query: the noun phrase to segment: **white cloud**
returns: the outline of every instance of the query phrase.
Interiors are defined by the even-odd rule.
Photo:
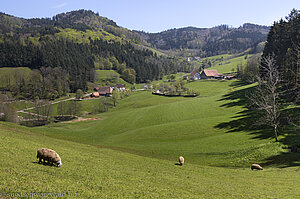
[[[53,7],[51,8],[61,8],[66,6],[67,5],[66,1],[65,3],[63,3]]]

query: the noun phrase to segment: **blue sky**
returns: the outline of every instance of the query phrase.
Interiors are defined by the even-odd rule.
[[[25,18],[32,18],[51,17],[57,14],[74,10],[83,9],[88,9],[98,13],[103,16],[113,20],[119,25],[128,29],[141,30],[148,32],[157,32],[173,28],[177,28],[189,26],[200,27],[212,27],[222,24],[226,24],[234,27],[238,27],[244,23],[253,23],[263,25],[272,25],[274,21],[278,21],[288,15],[293,8],[300,9],[300,0],[248,0],[246,1],[240,0],[152,0],[0,0],[0,11],[12,15]]]

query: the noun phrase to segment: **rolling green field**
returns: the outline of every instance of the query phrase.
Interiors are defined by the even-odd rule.
[[[256,136],[255,131],[248,131],[230,132],[230,128],[222,128],[227,123],[244,117],[239,113],[245,109],[241,106],[226,106],[239,100],[222,100],[223,95],[238,92],[242,92],[251,86],[246,86],[234,88],[234,81],[222,81],[212,80],[210,81],[200,81],[189,84],[186,86],[194,89],[200,93],[200,96],[196,98],[170,98],[152,95],[151,92],[137,92],[119,102],[118,106],[110,111],[99,115],[103,119],[99,120],[67,124],[53,124],[43,127],[34,128],[34,131],[51,137],[75,141],[87,144],[120,150],[140,155],[157,158],[170,160],[176,158],[180,153],[188,158],[189,162],[196,164],[205,165],[233,167],[248,167],[252,161],[266,162],[266,158],[280,154],[282,150],[280,146],[273,141],[271,132],[267,139],[255,139]]]
[[[81,198],[238,198],[300,198],[299,155],[285,151],[280,143],[275,143],[271,133],[251,128],[251,115],[247,115],[244,98],[253,85],[244,85],[237,81],[230,81],[208,80],[189,83],[186,87],[199,91],[200,96],[195,98],[153,96],[150,91],[133,92],[130,96],[120,101],[117,106],[108,112],[96,115],[100,120],[66,123],[54,123],[46,126],[33,128],[23,127],[8,123],[0,123],[0,151],[1,159],[6,160],[0,162],[0,193],[36,192],[47,193],[76,193]],[[51,148],[57,151],[62,159],[63,166],[59,168],[37,164],[36,155],[36,150],[42,147]],[[264,171],[251,171],[249,166],[253,163],[259,163],[264,167]],[[185,163],[182,167],[175,164],[180,155],[185,156]]]

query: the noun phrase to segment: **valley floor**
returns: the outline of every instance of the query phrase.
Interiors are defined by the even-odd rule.
[[[76,193],[79,198],[235,198],[300,198],[299,155],[284,151],[281,144],[275,143],[270,132],[252,128],[252,123],[256,118],[245,109],[244,97],[253,85],[243,85],[236,81],[196,81],[186,86],[200,92],[200,96],[195,98],[171,98],[153,95],[147,91],[140,91],[120,101],[117,107],[108,112],[93,116],[101,119],[69,123],[59,123],[33,128],[23,127],[13,124],[0,122],[0,192],[4,197],[9,198],[11,193]],[[62,159],[63,166],[59,168],[38,164],[36,157],[36,150],[43,147],[50,148],[58,152]],[[251,171],[249,166],[253,163],[259,163],[265,168],[261,171]],[[185,163],[182,167],[176,164],[180,155],[185,156]],[[51,198],[59,198],[57,194]]]

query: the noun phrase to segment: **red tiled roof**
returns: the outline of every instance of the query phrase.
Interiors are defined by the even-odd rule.
[[[104,95],[108,93],[111,94],[113,89],[111,88],[113,87],[99,87],[98,90],[99,94],[104,94]]]
[[[193,76],[197,73],[199,73],[199,71],[195,70],[191,72],[191,76]]]
[[[219,74],[217,70],[204,70],[205,75],[209,77],[217,77],[222,75],[220,74]]]
[[[120,88],[124,88],[126,86],[123,84],[116,84],[115,87]]]

